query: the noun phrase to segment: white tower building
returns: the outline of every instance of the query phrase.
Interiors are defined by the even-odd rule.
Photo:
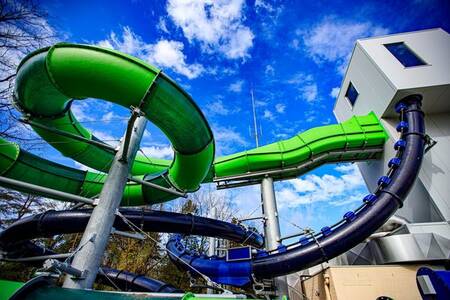
[[[438,269],[450,263],[450,35],[441,28],[421,31],[357,40],[334,109],[334,113],[338,121],[344,121],[355,115],[363,115],[373,111],[379,118],[390,136],[380,159],[357,164],[370,191],[374,191],[378,178],[386,173],[388,160],[394,156],[393,145],[399,136],[395,129],[399,119],[394,109],[395,104],[409,94],[421,94],[427,135],[437,143],[425,155],[420,173],[403,207],[397,211],[395,216],[364,242],[326,264],[320,265],[289,277],[294,287],[290,293],[291,299],[370,299],[385,296],[398,300],[421,299],[416,282],[416,271],[426,264]]]
[[[380,160],[358,163],[359,168],[369,189],[374,190],[378,178],[386,172],[388,160],[394,156],[393,144],[399,136],[395,128],[398,122],[397,115],[394,110],[394,104],[407,95],[420,93],[423,97],[423,110],[425,114],[426,133],[437,143],[425,154],[420,174],[403,207],[397,212],[393,222],[400,226],[390,226],[389,230],[398,227],[396,230],[377,235],[369,242],[360,245],[342,257],[340,263],[349,264],[375,264],[443,261],[450,258],[450,82],[450,35],[440,28],[420,31],[359,40],[357,41],[334,108],[334,113],[338,121],[343,121],[354,115],[362,115],[374,110],[391,137],[385,146],[384,153]]]

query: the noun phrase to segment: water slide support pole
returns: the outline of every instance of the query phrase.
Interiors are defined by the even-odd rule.
[[[208,252],[208,256],[212,256],[216,255],[216,238],[212,237],[209,237],[209,243]],[[217,218],[217,208],[215,207],[211,209],[210,216],[208,217],[215,219]],[[214,289],[208,288],[207,290],[207,294],[213,294],[215,293]],[[207,283],[210,285],[212,285],[211,281]]]
[[[264,218],[264,224],[265,244],[266,250],[270,251],[276,249],[281,243],[280,225],[279,224],[277,207],[275,195],[273,179],[267,176],[262,179],[261,186],[261,191],[262,207]],[[277,293],[280,299],[284,295],[288,295],[288,291],[287,276],[280,276],[275,278],[274,277],[275,286],[277,290]]]
[[[131,117],[128,123],[128,127],[125,135],[121,142],[120,147],[115,156],[110,168],[107,179],[100,194],[99,203],[94,209],[82,237],[73,259],[71,266],[81,271],[84,276],[78,277],[66,276],[63,286],[67,288],[82,289],[91,289],[95,280],[106,248],[116,215],[115,215],[123,195],[124,189],[128,179],[130,169],[139,148],[140,142],[144,132],[147,120],[141,114],[140,110],[135,108]]]

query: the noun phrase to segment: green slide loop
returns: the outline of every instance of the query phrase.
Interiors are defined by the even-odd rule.
[[[171,185],[179,190],[188,192],[197,190],[210,169],[214,156],[214,142],[211,130],[203,115],[189,95],[159,70],[138,59],[115,51],[87,45],[57,44],[52,47],[42,49],[27,56],[19,66],[14,97],[17,104],[33,122],[90,139],[97,139],[75,119],[70,109],[71,99],[98,98],[129,108],[141,105],[146,117],[163,131],[171,142],[176,154],[174,160],[170,166],[163,160],[149,160],[142,156],[138,156],[132,168],[132,175],[142,175],[168,169],[167,179]],[[35,131],[44,139],[49,142],[64,155],[72,158],[80,163],[103,172],[108,172],[114,153],[81,141],[75,141],[68,137],[64,137],[35,126]],[[147,92],[151,85],[151,92]]]

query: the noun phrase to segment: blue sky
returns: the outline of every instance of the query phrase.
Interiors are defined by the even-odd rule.
[[[205,114],[214,131],[218,154],[223,155],[253,148],[255,143],[249,129],[252,123],[250,89],[254,90],[259,125],[262,132],[261,145],[290,137],[308,128],[336,122],[332,110],[355,41],[359,38],[439,27],[450,30],[450,6],[448,1],[294,1],[183,1],[179,0],[159,1],[66,1],[41,1],[49,15],[48,24],[53,27],[62,41],[95,44],[127,52],[161,68],[189,92]],[[298,179],[276,184],[283,234],[299,230],[292,223],[301,226],[311,226],[316,229],[335,222],[347,211],[359,205],[361,197],[367,192],[355,165],[325,166]],[[88,100],[74,104],[74,115],[99,137],[108,140],[115,140],[122,136],[128,114],[126,109],[97,100]],[[225,192],[232,197],[241,214],[259,214],[259,187],[247,187]],[[142,146],[148,155],[170,158],[172,154],[168,141],[158,129],[149,124]],[[47,145],[44,149],[46,156],[56,161],[81,168],[55,151]]]

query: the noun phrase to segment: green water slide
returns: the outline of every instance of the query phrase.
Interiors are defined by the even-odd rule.
[[[275,179],[284,179],[298,176],[319,165],[328,162],[365,160],[375,157],[382,148],[387,136],[377,117],[372,113],[365,116],[355,116],[343,123],[313,128],[286,140],[227,156],[214,159],[214,140],[212,132],[205,118],[190,96],[158,69],[130,56],[115,51],[92,46],[69,44],[57,44],[52,47],[39,50],[25,57],[18,68],[14,98],[16,105],[33,128],[40,136],[65,156],[100,172],[83,171],[58,164],[36,156],[19,148],[16,144],[0,139],[0,175],[10,178],[82,196],[93,197],[99,194],[106,176],[103,172],[107,172],[115,153],[111,148],[86,142],[88,140],[99,142],[97,138],[77,121],[70,108],[73,101],[81,101],[86,98],[99,98],[128,108],[137,106],[145,113],[145,117],[161,129],[171,142],[175,154],[173,160],[164,160],[138,155],[132,167],[132,175],[150,182],[184,192],[192,192],[199,189],[200,183],[246,177],[256,181],[269,172]],[[175,198],[172,194],[130,182],[125,189],[122,206],[133,206],[163,202]],[[85,140],[75,139],[70,135],[82,136]]]
[[[59,299],[72,300],[86,299],[97,300],[102,300],[106,299],[111,300],[130,300],[134,299],[147,300],[159,300],[168,299],[167,295],[164,294],[136,292],[137,293],[110,292],[106,291],[74,289],[69,289],[57,287],[49,282],[48,283],[40,282],[38,283],[26,290],[25,289],[29,284],[5,280],[0,280],[0,300],[7,300],[22,289],[21,295],[15,295],[16,299],[41,300],[61,300]],[[221,296],[216,298],[212,297],[196,296],[195,294],[188,292],[189,293],[181,294],[171,295],[170,299],[179,300],[195,300],[199,299],[206,300],[213,300],[240,299],[237,297],[229,296],[231,297]]]

